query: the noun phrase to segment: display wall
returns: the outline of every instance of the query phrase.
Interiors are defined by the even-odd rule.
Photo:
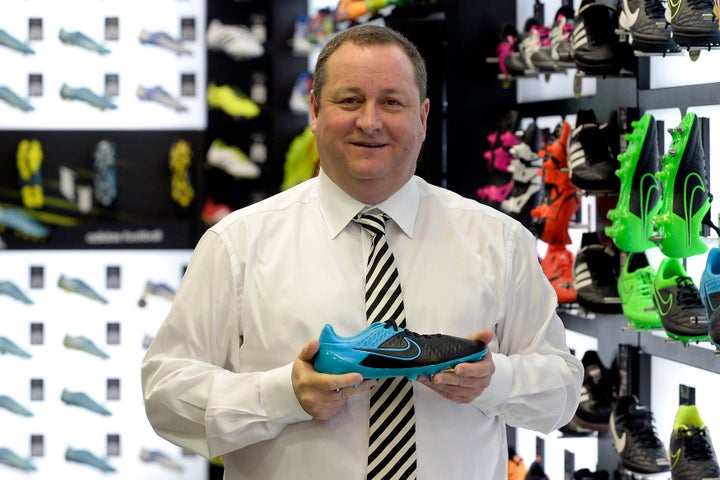
[[[0,86],[17,95],[19,102],[11,102],[8,95],[0,97],[0,130],[203,130],[207,122],[205,108],[206,63],[205,32],[205,0],[111,1],[68,0],[64,2],[11,0],[5,3],[1,21],[0,63],[13,66],[0,72]],[[167,96],[162,99],[158,89],[154,97],[151,90],[159,87]]]
[[[540,75],[515,82],[508,89],[515,94],[515,106],[525,120],[557,122],[558,116],[574,125],[575,114],[581,109],[594,109],[598,118],[606,118],[614,108],[637,108],[641,114],[650,113],[658,123],[663,156],[671,143],[670,129],[677,127],[685,114],[693,112],[706,121],[709,128],[704,143],[710,191],[716,200],[720,191],[718,163],[714,141],[720,121],[720,107],[715,105],[716,75],[702,65],[717,61],[717,51],[709,48],[693,61],[686,49],[674,55],[638,55],[638,72],[630,75],[582,76],[583,87],[590,81],[594,92],[590,95],[577,96],[572,82],[568,82],[576,73],[573,69],[546,77]],[[606,367],[622,359],[621,351],[629,349],[638,354],[628,374],[633,378],[627,386],[653,414],[658,437],[669,448],[674,419],[681,401],[681,391],[694,390],[694,401],[716,445],[720,421],[712,400],[720,393],[714,380],[720,371],[715,350],[709,342],[686,343],[670,339],[662,329],[646,331],[630,328],[624,315],[595,313],[581,308],[561,308],[559,312],[568,329],[568,344],[580,358],[588,349],[597,351]],[[556,431],[548,435],[517,429],[510,434],[517,450],[526,460],[541,454],[546,472],[550,478],[570,478],[567,473],[582,468],[604,470],[621,478],[643,478],[623,469],[609,432],[595,432],[579,440]],[[602,230],[608,223],[606,206],[614,201],[612,195],[599,199],[591,194],[582,198],[582,220],[571,223],[572,252],[579,251],[581,234]],[[535,12],[533,2],[516,2],[515,10],[498,23],[497,32],[505,23],[514,22],[520,28]],[[690,276],[698,286],[707,260],[707,252],[681,260]],[[564,1],[541,1],[547,23]],[[646,253],[655,270],[665,257],[658,248],[650,248]],[[720,244],[715,232],[707,229],[703,242],[711,249]],[[720,206],[715,199],[710,206],[710,219],[717,223]],[[544,254],[546,245],[538,241],[539,253]],[[597,455],[595,459],[586,456],[588,447]],[[670,479],[669,473],[652,478]],[[608,5],[617,6],[613,1],[603,2]],[[495,53],[487,46],[489,57]]]
[[[97,478],[103,474],[135,479],[204,479],[213,471],[206,460],[157,437],[145,417],[140,384],[140,362],[153,335],[164,318],[196,240],[217,217],[202,210],[209,197],[236,209],[280,190],[286,149],[308,120],[288,105],[299,73],[307,69],[306,54],[293,52],[294,20],[306,10],[304,2],[284,0],[231,2],[184,0],[162,0],[158,2],[77,0],[61,3],[36,0],[10,2],[0,21],[0,63],[14,67],[0,69],[0,306],[0,369],[4,386],[0,392],[0,478]],[[247,152],[260,177],[239,179],[208,161],[208,149],[216,138]],[[224,111],[228,100],[207,101],[211,81],[251,94],[263,112],[254,120],[233,118]],[[264,52],[255,58],[234,58],[232,48],[215,38],[209,43],[209,23],[221,22],[237,32],[250,28]]]
[[[156,435],[145,418],[140,381],[140,364],[147,347],[167,312],[190,255],[186,250],[146,251],[96,251],[13,252],[0,255],[0,369],[2,376],[0,396],[0,477],[4,479],[48,478],[96,479],[107,474],[129,479],[201,480],[208,477],[207,460],[171,444]]]

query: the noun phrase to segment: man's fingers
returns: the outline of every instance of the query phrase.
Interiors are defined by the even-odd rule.
[[[487,345],[492,341],[493,335],[492,330],[487,329],[480,331],[474,333],[469,336],[471,339],[485,343]]]
[[[323,378],[324,384],[322,388],[325,390],[334,391],[339,391],[345,389],[358,390],[361,386],[368,388],[373,385],[366,385],[370,382],[376,383],[374,380],[370,380],[364,381],[361,375],[357,373],[347,373],[349,374],[337,375],[321,374]],[[367,388],[364,388],[360,391],[363,391]]]
[[[312,363],[313,359],[319,350],[319,340],[315,339],[307,343],[302,349],[299,355],[300,359],[304,360],[304,361]]]

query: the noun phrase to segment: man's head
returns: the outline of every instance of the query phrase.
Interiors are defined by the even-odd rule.
[[[426,94],[426,71],[424,62],[417,50],[405,37],[385,27],[370,25],[362,25],[342,32],[330,39],[320,54],[314,76],[314,87],[310,95],[311,109],[311,129],[316,135],[321,168],[338,185],[350,195],[368,205],[383,201],[404,185],[414,174],[417,158],[425,137],[429,104]]]

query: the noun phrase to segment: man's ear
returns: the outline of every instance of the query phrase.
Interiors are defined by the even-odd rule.
[[[311,90],[309,94],[310,112],[310,127],[312,132],[315,133],[316,131],[316,121],[320,107],[319,103],[319,99],[315,95],[314,90]]]

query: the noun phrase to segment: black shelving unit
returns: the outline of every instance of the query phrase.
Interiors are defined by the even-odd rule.
[[[217,18],[225,25],[243,25],[251,28],[255,24],[261,24],[266,33],[266,39],[263,43],[265,52],[261,57],[244,60],[235,60],[222,51],[208,50],[208,83],[234,86],[247,95],[251,94],[254,82],[263,83],[266,93],[266,102],[257,102],[261,108],[260,116],[249,119],[233,119],[220,110],[212,109],[208,111],[207,144],[218,138],[250,155],[250,147],[256,136],[262,136],[267,152],[267,159],[259,164],[262,173],[258,179],[236,179],[220,169],[210,168],[205,171],[205,196],[234,208],[240,208],[278,192],[282,182],[285,155],[291,142],[308,124],[307,116],[295,113],[289,108],[289,100],[298,75],[308,70],[308,55],[294,53],[291,43],[296,19],[307,12],[307,2],[288,0],[229,2],[210,0],[208,4],[208,23]]]

